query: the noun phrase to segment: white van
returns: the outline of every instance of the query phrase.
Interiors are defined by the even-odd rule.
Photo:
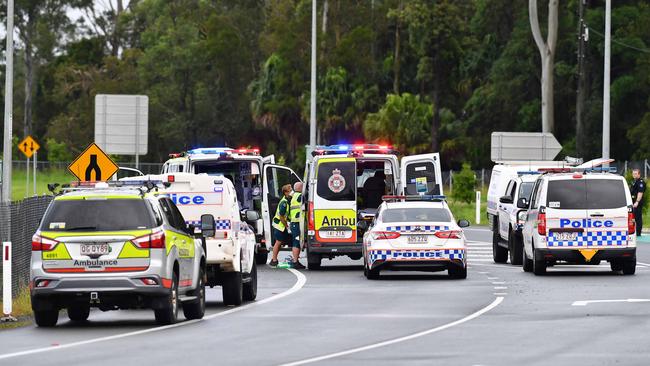
[[[256,236],[256,258],[257,264],[266,264],[269,250],[273,245],[271,226],[271,220],[282,197],[281,187],[286,184],[293,184],[301,179],[288,167],[274,165],[274,155],[263,157],[259,155],[259,149],[216,147],[214,148],[199,148],[177,154],[170,154],[170,158],[163,166],[161,174],[181,172],[214,176],[222,175],[233,183],[241,209],[254,210],[264,219],[256,222],[253,226]]]
[[[308,268],[315,269],[320,267],[322,258],[346,255],[355,260],[361,258],[363,236],[381,203],[383,195],[442,195],[442,180],[439,154],[435,153],[403,157],[398,160],[397,153],[390,146],[374,145],[334,145],[316,147],[306,168],[307,226],[306,244],[307,250]]]

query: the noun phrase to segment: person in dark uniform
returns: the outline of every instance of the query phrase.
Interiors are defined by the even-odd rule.
[[[633,202],[633,212],[635,217],[636,223],[636,235],[640,236],[642,231],[643,221],[642,215],[644,198],[645,186],[645,182],[641,178],[639,169],[633,169],[633,174],[634,181],[630,190]]]

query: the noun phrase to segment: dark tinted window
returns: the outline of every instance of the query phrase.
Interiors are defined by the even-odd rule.
[[[318,165],[317,186],[317,192],[318,196],[331,201],[356,201],[356,175],[355,162],[351,161],[343,161],[341,162],[325,162]]]
[[[625,193],[626,187],[621,180],[599,179],[575,179],[571,180],[549,181],[548,192],[547,207],[561,209],[608,209],[625,207],[627,205]]]
[[[423,194],[430,194],[435,195],[440,194],[439,187],[436,181],[435,172],[435,165],[431,162],[422,162],[418,163],[411,163],[406,166],[406,175],[405,194],[410,195],[414,195],[419,194],[418,189],[418,179],[426,182],[426,192]]]
[[[57,200],[53,202],[42,221],[41,230],[48,231],[113,231],[146,229],[154,227],[155,223],[151,212],[144,199],[82,199],[80,200]]]
[[[534,184],[534,182],[523,182],[525,183],[521,183],[519,191],[518,198],[526,198],[526,200],[530,201],[530,198]]]
[[[382,221],[386,223],[397,222],[448,222],[452,220],[447,210],[438,208],[394,208],[384,210],[382,214]]]

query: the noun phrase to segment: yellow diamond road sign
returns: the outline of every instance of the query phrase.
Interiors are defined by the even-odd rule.
[[[28,158],[31,158],[36,151],[40,149],[40,145],[30,136],[28,136],[21,142],[20,142],[18,146],[20,151]]]
[[[111,158],[105,153],[93,142],[68,166],[68,170],[81,181],[106,181],[116,173],[119,168]]]

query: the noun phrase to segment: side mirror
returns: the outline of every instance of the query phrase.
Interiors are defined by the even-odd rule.
[[[520,198],[519,198],[517,202],[517,208],[528,208],[528,202],[526,198],[524,197]]]
[[[468,220],[464,219],[460,219],[458,222],[459,227],[464,228],[468,227],[470,226],[470,222]]]
[[[210,214],[205,214],[201,215],[201,227],[202,235],[205,237],[213,237],[215,234],[215,223],[214,216]]]
[[[501,196],[499,200],[500,203],[508,204],[512,204],[513,202],[513,198],[509,196]]]
[[[260,216],[258,212],[254,210],[247,210],[245,214],[245,221],[252,223],[258,221],[260,218]]]

